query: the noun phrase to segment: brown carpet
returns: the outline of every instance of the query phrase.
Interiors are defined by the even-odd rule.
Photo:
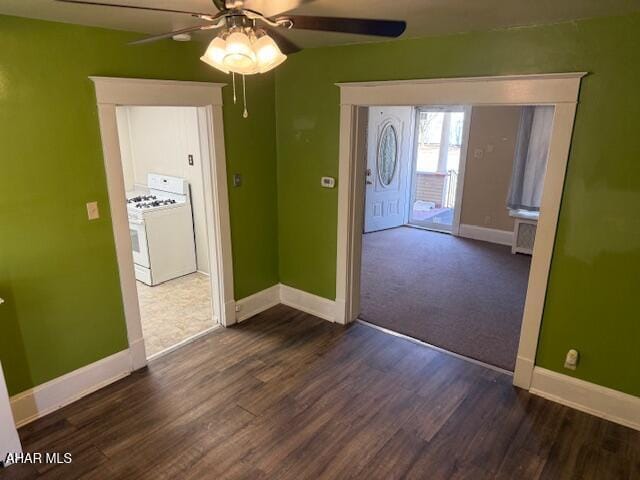
[[[511,255],[509,247],[407,227],[393,229],[365,234],[363,241],[361,300],[361,319],[446,349],[512,371],[514,368],[530,265],[530,255]]]

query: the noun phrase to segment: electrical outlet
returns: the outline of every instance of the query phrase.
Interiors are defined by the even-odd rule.
[[[188,164],[191,166],[195,165],[194,164],[194,156],[192,154],[188,154]]]
[[[238,187],[241,186],[242,182],[242,178],[241,174],[237,173],[235,174],[233,174],[233,185],[234,187]]]
[[[474,158],[479,159],[481,159],[483,156],[484,152],[482,149],[478,148],[477,147],[474,151]]]
[[[570,349],[567,353],[565,360],[564,367],[571,370],[576,370],[579,358],[579,353],[578,351],[574,349]]]
[[[86,205],[87,213],[89,221],[90,220],[94,220],[99,219],[100,216],[99,211],[98,204],[97,200],[92,202],[88,202]]]

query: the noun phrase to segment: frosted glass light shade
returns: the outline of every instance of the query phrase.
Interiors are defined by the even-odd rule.
[[[224,58],[226,54],[226,43],[221,37],[215,37],[210,43],[204,54],[200,59],[204,62],[228,74],[229,70],[224,63]]]
[[[247,35],[241,32],[234,32],[227,37],[226,44],[226,53],[223,59],[223,63],[227,69],[233,72],[241,74],[253,74],[257,72],[257,65],[256,56],[252,48],[251,41]]]
[[[257,68],[259,73],[264,73],[276,67],[286,60],[287,56],[282,53],[273,39],[267,35],[264,35],[254,42],[253,47],[253,51],[255,52],[257,63]]]

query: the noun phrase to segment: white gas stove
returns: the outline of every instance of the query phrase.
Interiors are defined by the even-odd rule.
[[[127,195],[127,205],[136,278],[144,283],[152,286],[196,271],[196,259],[193,222],[188,183],[185,179],[155,174],[148,174],[147,188],[144,192],[140,191],[132,192]]]

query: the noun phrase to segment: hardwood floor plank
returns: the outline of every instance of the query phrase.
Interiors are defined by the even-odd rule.
[[[19,430],[26,452],[72,452],[74,460],[70,465],[16,465],[0,472],[0,480],[69,479],[200,480],[204,478],[227,479],[435,479],[635,479],[640,478],[640,433],[528,394],[511,386],[511,377],[359,324],[342,327],[283,306],[278,306],[230,329],[221,329],[155,361],[146,368]]]

